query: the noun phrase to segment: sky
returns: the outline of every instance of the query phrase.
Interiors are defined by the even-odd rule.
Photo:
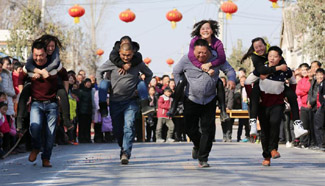
[[[218,13],[220,5],[218,0],[115,0],[114,3],[109,3],[105,10],[97,31],[97,46],[105,51],[99,64],[107,60],[115,42],[125,35],[129,35],[132,39],[140,44],[140,51],[143,57],[150,57],[152,60],[149,66],[156,76],[170,73],[173,69],[166,64],[167,58],[172,58],[177,63],[182,56],[188,52],[189,44],[191,39],[190,34],[192,30],[194,23],[206,19],[213,19],[218,21]],[[231,20],[225,21],[224,28],[224,37],[219,39],[223,41],[227,56],[231,55],[232,47],[236,47],[238,38],[242,40],[244,48],[247,49],[251,46],[251,40],[256,37],[267,37],[271,45],[279,45],[282,22],[282,8],[275,9],[271,7],[272,3],[268,0],[235,0],[233,1],[238,7],[238,11],[233,15]],[[65,0],[53,7],[60,16],[56,16],[58,20],[73,26],[81,27],[85,32],[89,32],[88,27],[90,18],[89,14],[90,10],[89,1],[85,0]],[[84,16],[80,18],[80,22],[77,26],[73,24],[73,18],[68,15],[68,9],[75,4],[79,4],[85,8],[86,12]],[[175,29],[171,29],[171,24],[166,18],[166,13],[175,8],[182,13],[183,19],[178,23]],[[132,22],[126,23],[119,20],[119,13],[129,8],[136,14],[136,19]],[[96,5],[100,8],[101,4]],[[109,0],[105,2],[113,2]]]

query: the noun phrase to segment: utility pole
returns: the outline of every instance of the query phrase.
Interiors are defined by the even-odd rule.
[[[44,31],[45,26],[45,22],[44,24],[45,18],[44,20],[45,14],[45,8],[46,0],[42,0],[41,15],[41,27]]]

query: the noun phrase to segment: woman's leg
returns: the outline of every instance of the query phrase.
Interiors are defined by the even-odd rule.
[[[250,125],[250,136],[256,136],[257,134],[257,115],[259,107],[260,93],[259,81],[256,81],[252,90],[250,98],[250,113],[249,111],[250,117],[249,123]]]
[[[184,74],[181,78],[182,79],[178,82],[176,87],[175,88],[174,97],[171,107],[168,112],[167,115],[171,117],[172,117],[176,114],[178,103],[181,102],[182,99],[184,95],[184,89],[187,83],[187,80]]]
[[[102,80],[99,85],[98,89],[99,103],[100,111],[102,118],[106,117],[108,115],[107,102],[106,103],[107,98],[107,94],[109,89],[111,85],[111,84],[110,80]]]
[[[24,119],[27,113],[28,113],[27,108],[27,102],[28,102],[31,95],[31,84],[29,83],[25,85],[19,97],[18,103],[17,114],[17,128],[20,129],[27,129],[28,127],[24,125]]]
[[[223,83],[220,79],[220,77],[217,82],[217,96],[218,104],[220,111],[220,118],[221,122],[223,122],[230,119],[226,111],[225,98],[225,90],[223,84]]]
[[[288,102],[289,102],[292,114],[292,118],[294,122],[293,124],[294,128],[294,132],[297,139],[298,138],[302,136],[304,136],[308,134],[308,130],[305,130],[303,126],[303,122],[300,119],[299,114],[299,110],[297,101],[297,97],[295,93],[290,87],[286,86],[285,85],[284,94],[286,98],[287,96]]]
[[[60,99],[62,115],[63,123],[65,127],[69,130],[73,128],[73,126],[70,120],[70,108],[68,95],[66,91],[63,87],[60,87],[57,92],[57,95]]]
[[[142,115],[147,115],[151,113],[155,112],[155,111],[154,107],[150,107],[149,105],[148,92],[148,88],[147,84],[143,81],[140,81],[137,85],[137,90],[139,98],[140,96],[141,111]]]

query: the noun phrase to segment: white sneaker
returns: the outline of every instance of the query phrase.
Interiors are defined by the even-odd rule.
[[[293,146],[293,144],[291,142],[287,141],[286,144],[286,148],[292,148]]]
[[[168,143],[172,143],[176,141],[175,140],[171,138],[169,138],[165,141]]]
[[[308,130],[305,130],[302,125],[302,121],[300,120],[295,120],[293,124],[294,128],[294,130],[295,138],[299,138],[308,134]]]
[[[165,142],[164,139],[158,139],[157,138],[156,143],[164,143]]]
[[[257,124],[256,119],[251,119],[249,120],[250,128],[250,136],[256,136],[257,134]]]

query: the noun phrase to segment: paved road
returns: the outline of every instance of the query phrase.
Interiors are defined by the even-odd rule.
[[[120,165],[119,158],[119,150],[117,144],[81,144],[77,146],[59,146],[54,148],[52,159],[53,168],[45,168],[41,167],[41,161],[39,156],[35,164],[27,161],[28,154],[13,155],[4,160],[0,160],[0,185],[272,185],[324,185],[325,181],[325,153],[309,150],[296,149],[292,148],[289,149],[282,145],[279,150],[282,157],[272,161],[270,167],[262,167],[261,144],[256,144],[231,142],[233,143],[222,143],[219,138],[214,144],[209,160],[211,167],[203,169],[197,166],[197,161],[191,159],[191,155],[192,143],[186,143],[161,144],[151,143],[135,143],[131,160],[129,165]]]

